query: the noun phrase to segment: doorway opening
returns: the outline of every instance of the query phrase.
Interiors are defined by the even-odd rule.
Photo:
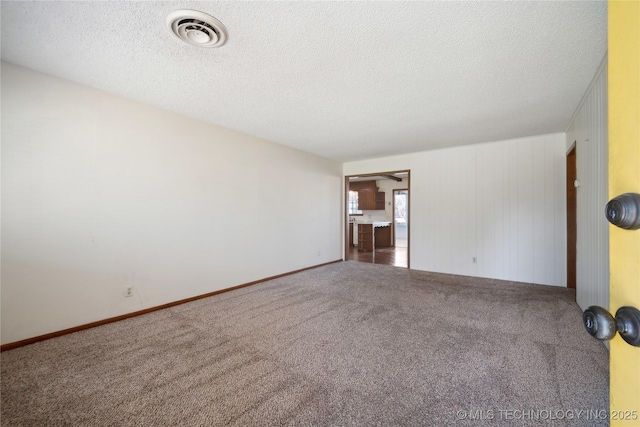
[[[410,171],[404,171],[382,172],[349,176],[345,176],[345,211],[346,215],[345,238],[345,260],[350,260],[409,268],[409,226]]]
[[[576,157],[576,147],[574,141],[574,146],[567,155],[566,162],[566,189],[567,211],[567,288],[576,289],[577,279],[576,280],[577,256],[577,193],[576,182],[577,178]]]
[[[408,234],[407,227],[409,218],[408,189],[393,189],[393,201],[394,213],[393,217],[394,243],[396,248],[408,248]]]

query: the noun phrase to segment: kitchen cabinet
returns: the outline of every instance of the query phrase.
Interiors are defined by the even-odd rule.
[[[375,210],[385,210],[385,206],[386,202],[385,197],[385,192],[376,192],[375,206]]]
[[[375,181],[356,181],[350,183],[349,187],[350,191],[358,191],[358,210],[385,210],[385,192],[379,192]]]
[[[373,224],[358,224],[358,251],[374,251],[374,239]]]
[[[359,210],[375,210],[375,193],[369,189],[364,189],[359,191],[359,197],[358,202]]]
[[[357,223],[358,249],[360,251],[373,251],[378,248],[391,247],[392,245],[391,232],[391,223],[389,222],[379,221],[381,222],[365,223]]]
[[[375,248],[390,247],[392,246],[391,241],[391,225],[384,226],[374,227],[374,242]]]

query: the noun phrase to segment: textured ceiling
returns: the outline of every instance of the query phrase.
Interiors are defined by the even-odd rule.
[[[2,1],[2,60],[286,145],[341,161],[347,161],[452,146],[564,131],[606,52],[607,36],[606,1],[482,2],[224,2],[143,1],[19,2]],[[221,48],[207,49],[186,45],[169,32],[164,23],[167,14],[183,7],[209,13],[223,22],[229,31],[229,41]]]

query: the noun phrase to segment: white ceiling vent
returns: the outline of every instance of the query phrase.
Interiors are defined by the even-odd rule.
[[[190,44],[203,47],[218,47],[224,44],[227,38],[227,31],[224,25],[215,18],[207,14],[193,10],[178,10],[171,13],[166,19],[166,24],[177,37]]]

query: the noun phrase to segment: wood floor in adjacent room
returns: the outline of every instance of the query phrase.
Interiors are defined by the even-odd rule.
[[[399,267],[408,267],[408,252],[407,247],[394,247],[380,248],[373,251],[359,251],[357,246],[350,246],[349,251],[349,259],[354,261],[385,265],[389,265]]]

